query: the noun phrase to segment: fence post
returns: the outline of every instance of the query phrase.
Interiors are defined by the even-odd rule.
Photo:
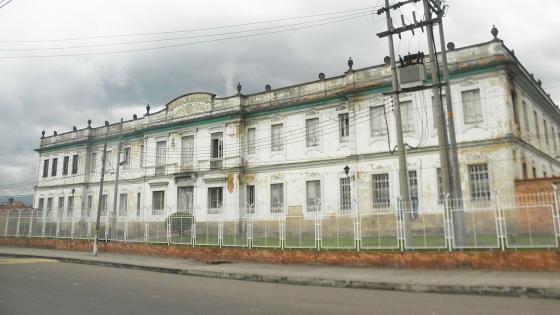
[[[404,215],[402,204],[402,200],[400,196],[398,196],[397,199],[397,236],[399,244],[399,249],[402,251],[406,250],[405,249],[405,243],[406,231],[404,222],[405,218],[405,213]]]
[[[143,209],[145,210],[144,217],[144,243],[147,244],[148,240],[148,231],[149,227],[148,220],[148,213],[147,209]]]
[[[502,251],[505,251],[505,241],[506,243],[505,236],[506,238],[505,231],[505,221],[504,214],[501,208],[500,198],[499,191],[495,189],[496,201],[496,208],[498,219],[499,234],[500,246]]]
[[[46,223],[46,213],[43,209],[41,212],[41,219],[42,223],[41,232],[41,238],[43,238],[45,237]]]
[[[18,215],[16,227],[16,237],[19,237],[20,222],[21,218],[21,210],[18,210]]]
[[[555,215],[556,219],[554,223],[555,231],[555,233],[557,237],[560,237],[560,211],[558,201],[558,189],[557,185],[553,184],[553,186],[552,184],[554,196],[555,210]]]
[[[33,237],[32,236],[33,223],[34,211],[36,210],[31,210],[31,212],[29,220],[28,239],[29,238]]]
[[[171,233],[171,221],[169,213],[167,206],[165,209],[165,213],[166,220],[165,218],[166,226],[166,235],[167,243],[168,247],[170,245]]]
[[[123,234],[124,241],[125,245],[127,243],[128,233],[128,229],[129,215],[127,212],[124,217],[125,223]]]
[[[450,208],[449,202],[450,202],[449,198],[449,194],[445,194],[444,199],[444,212],[445,232],[448,246],[448,250],[452,252],[453,246],[453,239],[454,235],[453,226],[453,221],[452,223],[453,217],[454,217],[452,212],[454,208],[452,205]]]

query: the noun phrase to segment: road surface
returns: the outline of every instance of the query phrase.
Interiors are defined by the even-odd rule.
[[[185,276],[152,272],[65,263],[42,259],[17,259],[0,257],[0,314],[194,314],[431,314],[560,314],[560,301],[539,299],[431,294],[286,285]]]

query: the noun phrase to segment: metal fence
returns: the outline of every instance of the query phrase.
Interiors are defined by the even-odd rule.
[[[551,193],[517,196],[510,198],[501,197],[497,194],[487,200],[450,200],[446,198],[436,207],[424,207],[416,203],[394,202],[395,209],[378,212],[372,210],[353,213],[292,212],[287,215],[280,214],[256,215],[245,217],[222,217],[215,215],[206,219],[198,219],[187,213],[167,211],[162,215],[146,215],[142,217],[132,217],[105,215],[101,217],[99,239],[112,241],[171,244],[194,246],[303,249],[328,250],[341,249],[370,250],[448,250],[485,249],[559,248],[560,218],[557,194]],[[95,213],[75,211],[76,217],[54,217],[52,213],[35,210],[11,210],[0,212],[0,236],[9,237],[71,239],[91,240],[95,235]]]

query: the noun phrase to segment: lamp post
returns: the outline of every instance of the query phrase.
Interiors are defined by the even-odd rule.
[[[344,171],[347,177],[348,179],[349,177],[349,172],[350,168],[347,164],[344,168]]]

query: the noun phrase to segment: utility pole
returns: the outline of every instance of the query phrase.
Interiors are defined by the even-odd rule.
[[[103,192],[104,179],[106,159],[107,145],[108,123],[106,123],[106,132],[102,158],[102,165],[100,183],[100,187],[99,194],[97,211],[96,220],[96,226],[94,242],[93,247],[93,256],[97,256],[98,249],[98,245],[100,226],[101,208],[101,204]]]
[[[123,118],[121,118],[119,129],[118,147],[117,154],[117,162],[115,175],[114,196],[113,205],[113,209],[111,218],[110,231],[109,235],[112,235],[112,233],[116,233],[116,227],[118,212],[117,214],[118,208],[118,192],[119,178],[119,174],[121,159],[121,154],[122,142],[121,144],[123,125]]]
[[[404,204],[410,202],[409,192],[408,173],[406,154],[406,150],[404,144],[401,115],[399,87],[396,62],[394,48],[393,35],[392,33],[387,36],[388,37],[390,56],[390,62],[392,73],[392,97],[395,108],[395,117],[398,149],[400,196],[405,202]],[[394,30],[390,12],[389,0],[385,0],[385,12],[388,32],[392,32]]]

